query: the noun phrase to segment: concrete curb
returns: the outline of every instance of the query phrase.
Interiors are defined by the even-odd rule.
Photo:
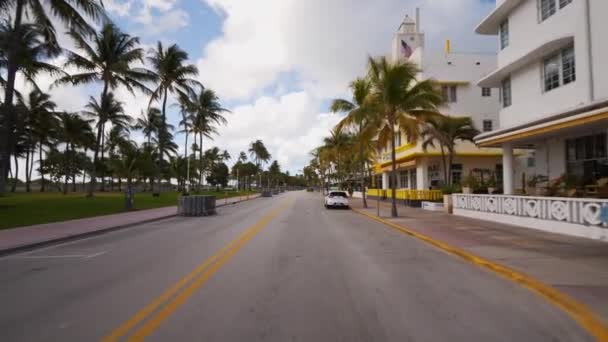
[[[123,224],[88,232],[75,234],[28,244],[12,247],[0,250],[0,258],[12,254],[30,251],[39,248],[61,243],[75,241],[120,230],[143,224],[159,221],[170,218],[177,217],[177,213],[174,214],[166,215],[140,221]],[[227,201],[229,202],[217,205],[216,208],[232,205],[259,198],[259,196],[234,202]]]
[[[583,304],[578,302],[572,298],[530,276],[512,269],[508,267],[476,255],[459,248],[450,245],[402,226],[353,208],[352,210],[361,215],[386,225],[400,232],[418,239],[439,249],[452,255],[460,258],[483,269],[489,270],[502,277],[518,284],[539,295],[552,304],[566,313],[572,318],[586,331],[598,341],[604,342],[608,342],[608,327],[604,325],[602,321],[593,311]]]

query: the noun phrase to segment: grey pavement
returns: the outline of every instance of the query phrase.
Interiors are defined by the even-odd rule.
[[[593,240],[550,233],[527,228],[457,216],[444,213],[399,206],[399,218],[390,218],[390,203],[380,201],[380,216],[384,219],[485,258],[494,261],[531,276],[586,305],[595,312],[608,324],[608,243]],[[377,211],[377,200],[368,201],[369,208],[363,211],[361,199],[352,199],[353,207],[375,216]]]
[[[348,210],[325,210],[319,194],[294,192],[220,208],[217,216],[198,218],[171,218],[60,245],[0,258],[0,329],[3,341],[95,341],[110,333],[228,243],[280,205],[288,205],[165,320],[147,339],[151,341],[520,341],[591,341],[590,336],[564,313],[528,290]]]
[[[0,255],[6,254],[28,248],[90,235],[109,231],[129,226],[140,223],[148,222],[170,217],[175,216],[177,211],[177,206],[134,211],[122,213],[79,219],[35,225],[10,229],[0,230]],[[260,195],[252,195],[245,197],[236,197],[217,200],[217,206],[220,207],[226,205],[234,204],[241,201],[257,198]]]

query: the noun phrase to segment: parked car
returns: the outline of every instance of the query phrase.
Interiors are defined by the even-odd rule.
[[[328,208],[349,208],[349,204],[348,197],[347,193],[344,191],[332,191],[328,193],[328,194],[325,198],[325,207]]]

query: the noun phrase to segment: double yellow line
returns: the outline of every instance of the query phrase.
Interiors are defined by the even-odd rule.
[[[146,320],[126,341],[142,341],[156,330],[161,324],[166,319],[191,297],[198,289],[204,285],[209,278],[227,262],[249,241],[273,219],[285,209],[290,203],[286,203],[269,213],[230,242],[218,252],[199,265],[190,273],[172,286],[152,302],[143,308],[128,320],[109,334],[101,339],[102,342],[112,342],[117,341],[125,336],[135,327]]]

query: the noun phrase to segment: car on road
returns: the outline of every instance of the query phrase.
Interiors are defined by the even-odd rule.
[[[349,204],[348,197],[347,193],[344,191],[330,191],[326,197],[325,198],[325,207],[328,208],[349,208]]]

